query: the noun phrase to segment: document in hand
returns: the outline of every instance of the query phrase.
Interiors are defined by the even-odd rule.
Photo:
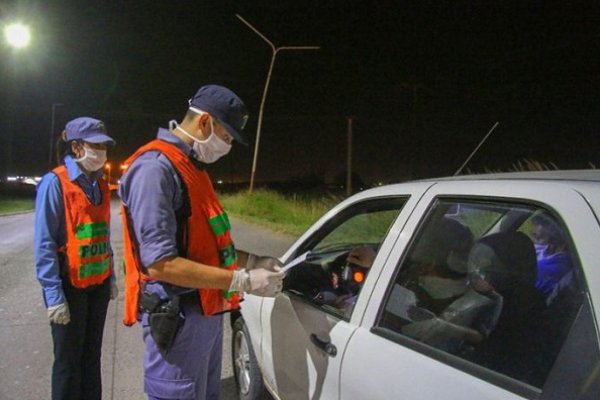
[[[290,262],[285,265],[282,269],[281,271],[285,273],[286,273],[292,268],[300,264],[306,260],[310,253],[310,251],[307,251]]]

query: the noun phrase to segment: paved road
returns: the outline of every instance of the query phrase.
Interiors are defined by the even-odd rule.
[[[0,327],[0,400],[50,399],[50,379],[52,359],[52,346],[50,333],[40,288],[34,274],[32,245],[33,225],[33,213],[0,217]],[[143,347],[140,328],[136,326],[128,328],[122,325],[123,292],[121,271],[117,271],[120,293],[116,302],[112,300],[109,307],[104,336],[102,366],[103,386],[103,400],[130,400],[145,399],[142,388],[142,371],[141,364]],[[274,233],[234,219],[233,224],[234,239],[238,248],[262,254],[281,256],[295,238]],[[226,317],[222,377],[222,399],[236,399],[233,371],[231,366],[229,321]],[[116,257],[116,265],[121,265],[122,243],[121,226],[117,203],[113,202],[111,238]]]

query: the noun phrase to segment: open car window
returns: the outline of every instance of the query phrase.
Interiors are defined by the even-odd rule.
[[[378,322],[378,327],[409,339],[440,359],[462,365],[465,361],[536,388],[542,387],[560,351],[584,298],[578,270],[578,259],[567,229],[556,214],[537,205],[488,201],[439,199],[432,206],[397,269],[396,275],[388,290]]]
[[[390,227],[395,220],[406,201],[406,197],[392,197],[364,201],[353,205],[341,211],[324,225],[302,245],[296,250],[295,257],[303,261],[287,271],[283,288],[288,293],[298,297],[325,311],[347,319],[351,314],[364,282],[368,278],[369,270]]]

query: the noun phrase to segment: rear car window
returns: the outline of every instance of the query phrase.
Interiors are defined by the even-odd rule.
[[[432,206],[399,266],[387,294],[377,326],[427,346],[446,359],[460,359],[537,388],[542,388],[566,338],[584,298],[578,268],[578,260],[569,233],[560,218],[551,211],[536,205],[488,201],[439,199]]]

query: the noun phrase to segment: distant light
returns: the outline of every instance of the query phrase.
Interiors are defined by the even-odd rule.
[[[31,38],[29,28],[25,25],[18,23],[7,25],[4,29],[4,34],[7,41],[12,47],[19,48],[23,48],[28,46],[30,42]]]
[[[18,180],[20,178],[18,177],[8,176],[7,179],[8,182],[14,182]]]
[[[223,180],[219,180],[216,182],[220,185],[223,184]]]

